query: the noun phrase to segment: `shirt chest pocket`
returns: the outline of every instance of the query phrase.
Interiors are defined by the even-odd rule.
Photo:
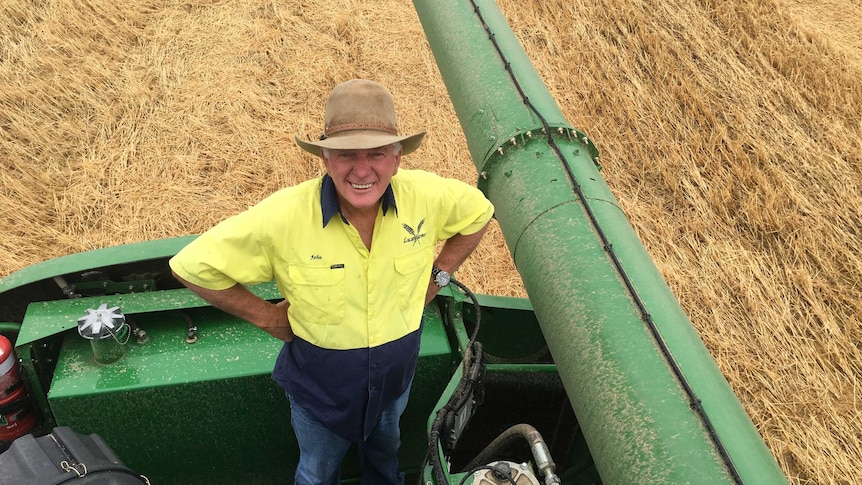
[[[293,291],[290,300],[292,318],[306,324],[330,325],[342,323],[345,313],[344,267],[290,265],[288,269]]]
[[[394,262],[398,297],[399,304],[407,322],[411,324],[418,324],[430,278],[430,271],[429,264],[432,258],[432,252],[429,248],[426,250],[394,258]]]

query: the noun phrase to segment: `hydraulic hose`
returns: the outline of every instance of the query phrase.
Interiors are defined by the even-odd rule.
[[[473,469],[495,460],[495,456],[508,449],[510,445],[519,440],[523,439],[529,444],[536,466],[544,479],[546,485],[561,484],[560,480],[555,473],[556,465],[551,457],[550,452],[542,436],[533,426],[526,424],[517,424],[503,432],[474,457],[465,469]]]
[[[470,298],[476,309],[476,319],[475,326],[465,350],[462,361],[463,371],[461,380],[447,402],[437,413],[430,427],[428,448],[422,464],[422,469],[430,463],[432,475],[438,485],[448,485],[448,481],[437,450],[441,439],[440,435],[443,423],[457,414],[470,398],[474,397],[471,391],[478,392],[484,373],[484,356],[481,343],[476,340],[481,323],[481,308],[475,295],[463,284],[453,278],[449,282],[459,288]]]

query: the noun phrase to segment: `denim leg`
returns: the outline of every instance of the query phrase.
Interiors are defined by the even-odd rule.
[[[398,455],[400,444],[400,418],[407,405],[410,389],[409,387],[405,392],[384,410],[375,428],[366,440],[359,444],[359,453],[362,465],[362,477],[359,485],[403,485],[404,475],[399,472]]]
[[[291,402],[291,421],[300,449],[300,456],[295,475],[295,485],[339,485],[341,463],[351,443],[327,428],[301,407]]]

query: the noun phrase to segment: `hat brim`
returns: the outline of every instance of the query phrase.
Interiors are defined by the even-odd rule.
[[[305,141],[295,136],[296,143],[306,151],[318,156],[322,155],[321,148],[345,150],[370,149],[390,145],[399,141],[402,146],[402,155],[409,154],[418,148],[426,132],[421,132],[416,134],[404,136],[391,135],[375,130],[353,130],[318,141]]]

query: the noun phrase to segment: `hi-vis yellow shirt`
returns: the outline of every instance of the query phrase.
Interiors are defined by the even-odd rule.
[[[421,319],[436,243],[457,234],[473,234],[484,226],[493,215],[493,206],[476,187],[425,172],[401,169],[393,178],[385,193],[376,219],[370,252],[355,229],[340,216],[334,182],[327,176],[279,191],[247,211],[225,220],[193,241],[170,261],[172,269],[181,277],[197,285],[214,290],[226,289],[237,283],[252,284],[275,280],[283,296],[291,303],[288,312],[295,339],[284,345],[276,361],[272,376],[285,390],[292,400],[333,431],[356,443],[367,437],[374,428],[382,411],[410,388],[416,366],[421,336]]]
[[[401,169],[391,180],[391,191],[378,212],[370,252],[364,245],[357,230],[338,215],[324,222],[324,209],[332,202],[321,198],[322,177],[279,191],[243,213],[227,219],[193,241],[170,261],[171,267],[182,278],[208,289],[226,289],[237,283],[254,284],[274,279],[282,295],[290,302],[289,317],[295,335],[319,347],[340,350],[377,346],[397,339],[419,327],[436,244],[456,234],[472,234],[482,228],[493,215],[493,207],[479,190],[459,181],[443,178],[427,172]]]

